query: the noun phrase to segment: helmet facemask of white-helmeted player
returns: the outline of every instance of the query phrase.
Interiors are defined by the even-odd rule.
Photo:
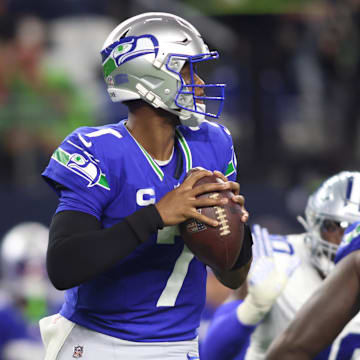
[[[331,243],[324,238],[324,233],[333,233],[337,231],[341,235],[348,225],[353,222],[360,220],[360,172],[351,172],[345,171],[331,177],[327,180],[309,197],[305,211],[305,219],[298,217],[298,219],[305,228],[307,235],[305,240],[310,252],[310,258],[315,267],[326,277],[334,267],[334,258],[342,237],[339,236],[339,242],[335,243]]]
[[[145,13],[131,18],[118,25],[110,34],[104,44],[101,52],[104,77],[108,87],[108,92],[113,102],[141,99],[156,108],[161,108],[178,116],[183,125],[194,127],[199,126],[206,116],[218,118],[222,110],[224,98],[224,84],[199,84],[196,80],[195,65],[207,60],[218,58],[218,51],[210,51],[195,27],[185,20],[172,14],[155,12],[153,13]],[[190,81],[186,82],[180,73],[185,63],[189,64],[190,70]],[[207,111],[206,106],[215,103],[217,110],[213,112]],[[216,92],[211,96],[206,96],[207,91]]]

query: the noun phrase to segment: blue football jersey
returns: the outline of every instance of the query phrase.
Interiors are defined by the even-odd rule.
[[[171,161],[161,167],[132,136],[125,127],[125,120],[119,123],[93,128],[88,127],[80,128],[69,135],[55,151],[43,175],[60,195],[60,201],[57,211],[74,210],[85,212],[97,217],[104,228],[110,227],[141,208],[153,204],[182,183],[187,172],[194,167],[221,171],[231,180],[236,180],[236,161],[231,136],[228,130],[221,125],[205,121],[199,128],[177,127],[174,151]],[[60,313],[71,321],[93,330],[130,341],[177,341],[195,338],[205,300],[206,274],[205,265],[196,259],[184,244],[177,227],[166,227],[152,236],[132,253],[109,270],[76,287],[66,291],[65,302]],[[182,170],[179,178],[173,176],[181,158]],[[57,184],[61,184],[66,190],[58,191]]]

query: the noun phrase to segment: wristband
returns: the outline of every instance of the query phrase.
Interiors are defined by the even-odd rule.
[[[242,267],[245,265],[251,260],[252,256],[252,249],[253,241],[251,232],[250,227],[246,224],[244,224],[244,235],[243,244],[239,256],[231,270],[234,270]]]

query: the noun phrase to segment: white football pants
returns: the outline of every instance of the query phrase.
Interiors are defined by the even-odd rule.
[[[72,322],[60,315],[56,314],[40,320],[40,327],[42,339],[46,350],[45,360],[67,360],[71,359],[94,360],[106,359],[107,360],[199,360],[198,347],[198,339],[188,341],[172,342],[156,342],[148,343],[134,342],[123,340],[90,330]]]

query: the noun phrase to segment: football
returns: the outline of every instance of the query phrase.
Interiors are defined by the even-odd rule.
[[[205,224],[195,219],[189,219],[180,224],[180,232],[187,246],[199,260],[217,270],[224,271],[230,270],[234,265],[240,253],[242,247],[244,232],[244,225],[241,220],[242,211],[240,205],[230,199],[235,195],[228,190],[217,192],[213,192],[202,194],[198,197],[207,197],[212,198],[223,197],[227,197],[229,200],[227,204],[220,206],[198,208],[197,210],[202,214],[218,221],[220,226],[214,227]],[[222,182],[224,181],[214,175],[201,178],[193,187],[206,183]]]

